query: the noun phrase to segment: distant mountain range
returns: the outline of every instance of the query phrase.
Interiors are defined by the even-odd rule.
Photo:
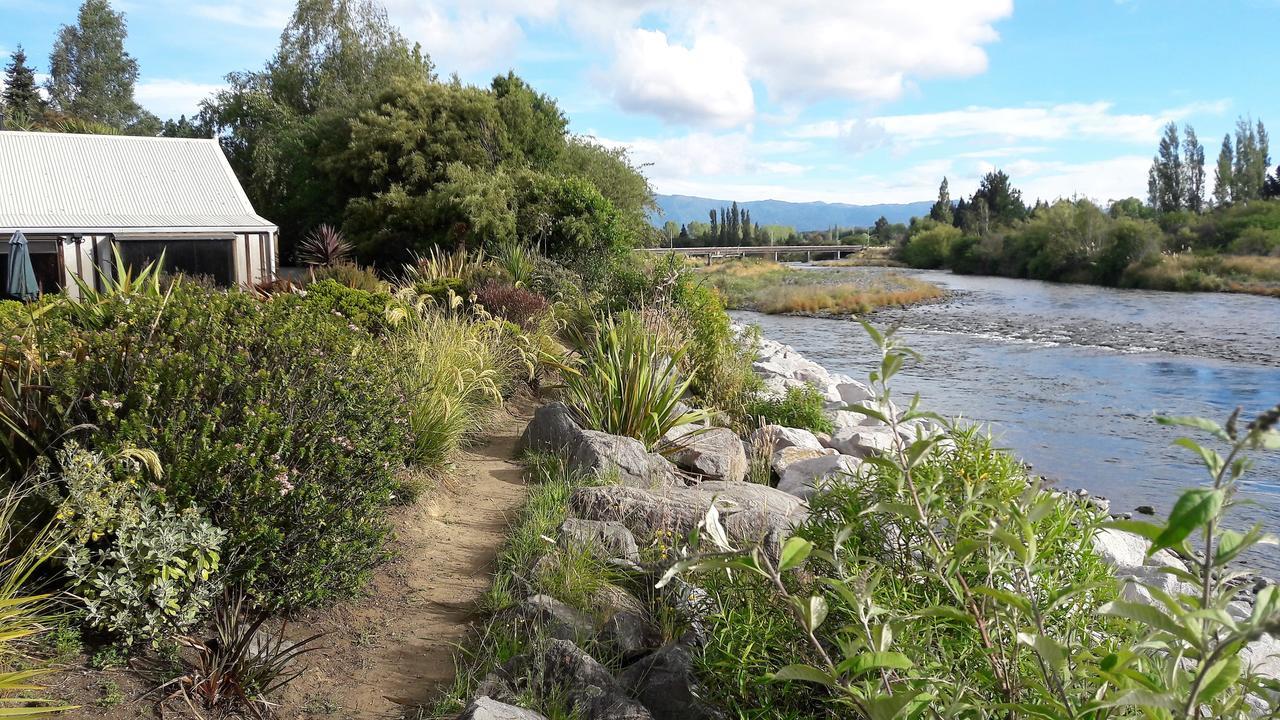
[[[752,221],[761,225],[781,225],[794,227],[798,231],[827,229],[835,225],[843,227],[870,227],[882,215],[892,222],[906,222],[912,217],[927,214],[934,202],[926,201],[898,204],[860,205],[818,202],[799,203],[773,200],[739,202],[739,207],[744,207],[750,211]],[[708,222],[710,210],[730,206],[732,201],[681,195],[656,195],[655,199],[663,214],[651,213],[651,221],[658,227],[669,220],[683,225],[693,221]]]

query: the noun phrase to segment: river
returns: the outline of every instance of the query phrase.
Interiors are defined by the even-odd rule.
[[[1250,295],[1140,291],[925,271],[901,271],[948,289],[946,301],[873,313],[870,319],[877,325],[900,327],[899,336],[924,356],[898,376],[897,395],[919,393],[926,408],[988,424],[1000,443],[1031,464],[1035,472],[1068,487],[1081,488],[1110,499],[1115,513],[1150,504],[1164,515],[1183,489],[1204,482],[1204,471],[1185,450],[1171,445],[1183,432],[1154,423],[1153,414],[1201,415],[1221,421],[1238,405],[1244,419],[1280,402],[1280,300]],[[831,370],[864,379],[879,358],[859,324],[845,320],[734,312],[736,319],[759,325],[766,336],[789,345]],[[1261,522],[1266,530],[1280,534],[1280,451],[1258,456],[1239,497],[1248,502],[1233,510],[1233,526]],[[1280,551],[1270,547],[1252,554],[1250,563],[1273,577],[1280,576]],[[878,269],[857,268],[848,272],[884,272]]]

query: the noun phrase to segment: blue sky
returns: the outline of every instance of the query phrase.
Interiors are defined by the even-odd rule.
[[[1029,199],[1084,195],[1101,201],[1145,193],[1146,170],[1164,122],[1193,123],[1211,161],[1238,114],[1280,123],[1280,94],[1275,91],[1280,59],[1280,0],[1034,0],[684,0],[389,0],[389,17],[432,56],[443,76],[455,71],[467,82],[481,83],[510,68],[562,102],[575,131],[630,148],[659,191],[745,200],[770,198],[860,203],[905,202],[931,198],[945,173],[956,196],[972,191],[982,171],[1004,167]],[[291,0],[116,0],[129,22],[128,50],[140,61],[139,101],[162,117],[188,112],[231,71],[262,67],[292,9]],[[78,0],[0,0],[0,53],[22,44],[42,72],[57,27],[74,20]]]

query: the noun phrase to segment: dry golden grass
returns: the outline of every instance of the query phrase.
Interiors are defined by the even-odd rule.
[[[907,286],[900,289],[879,289],[850,284],[832,284],[793,286],[777,286],[761,290],[754,299],[757,310],[771,314],[794,313],[862,314],[881,307],[907,305],[939,298],[945,294],[942,290],[930,284],[896,275],[897,280]]]
[[[1124,279],[1124,284],[1135,287],[1161,290],[1235,292],[1280,297],[1280,257],[1217,255],[1200,256],[1188,254],[1162,256],[1157,264],[1129,269]]]

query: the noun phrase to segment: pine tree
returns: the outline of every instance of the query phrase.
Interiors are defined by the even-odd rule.
[[[1182,185],[1185,197],[1184,202],[1186,209],[1196,213],[1202,212],[1204,208],[1205,194],[1205,159],[1204,148],[1199,142],[1193,127],[1188,124],[1184,126],[1184,157]]]
[[[1157,154],[1153,160],[1148,179],[1149,203],[1160,212],[1173,212],[1184,208],[1184,167],[1180,152],[1180,144],[1176,125],[1172,122],[1165,126],[1164,134],[1160,141]]]
[[[108,0],[85,0],[81,6],[75,26],[61,26],[50,57],[50,77],[47,87],[52,105],[60,112],[73,117],[102,123],[121,130],[133,130],[140,133],[155,134],[159,129],[159,119],[136,104],[134,90],[138,74],[137,61],[123,49],[127,31],[123,14],[113,11]]]
[[[1231,203],[1231,193],[1234,182],[1233,177],[1233,151],[1229,132],[1224,137],[1218,158],[1215,173],[1214,201],[1216,206],[1221,207]]]
[[[34,69],[27,65],[27,55],[20,44],[11,55],[11,60],[5,71],[4,89],[2,98],[4,108],[8,114],[20,113],[30,118],[37,116],[43,111],[44,102],[37,89]]]
[[[944,176],[939,187],[938,199],[932,207],[930,211],[930,218],[941,223],[952,224],[954,220],[954,215],[949,193],[948,179]]]

